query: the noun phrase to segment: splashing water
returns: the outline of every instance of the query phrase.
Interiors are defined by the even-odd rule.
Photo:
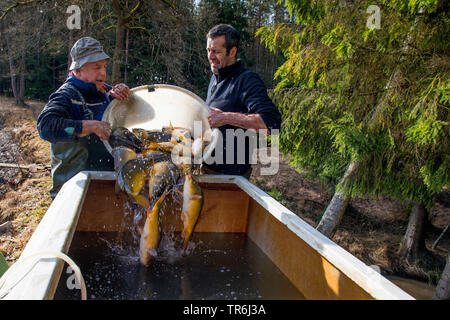
[[[196,235],[189,254],[183,252],[180,245],[180,239],[177,233],[164,233],[161,244],[157,251],[157,255],[146,267],[141,264],[136,254],[119,255],[111,250],[109,246],[113,247],[118,235],[111,232],[90,233],[86,232],[76,232],[70,248],[69,253],[80,266],[86,281],[89,299],[240,299],[302,299],[301,295],[283,274],[254,243],[243,234],[223,233],[200,233]],[[54,299],[77,299],[79,291],[68,288],[66,284],[71,275],[63,271]]]

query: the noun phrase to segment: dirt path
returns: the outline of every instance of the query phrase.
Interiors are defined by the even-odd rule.
[[[0,231],[0,250],[9,263],[13,263],[20,255],[51,202],[48,192],[51,186],[50,172],[46,170],[0,168],[0,225],[7,224]],[[28,102],[32,107],[26,108],[16,107],[12,99],[0,97],[0,163],[21,164],[36,164],[47,166],[50,160],[50,153],[49,144],[40,139],[36,130],[35,116],[39,113],[44,104],[37,102]]]

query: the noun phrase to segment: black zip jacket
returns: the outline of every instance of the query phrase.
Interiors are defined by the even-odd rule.
[[[213,74],[208,89],[206,102],[209,106],[217,108],[225,112],[236,112],[246,114],[259,114],[264,121],[267,127],[271,132],[275,129],[280,129],[281,123],[281,115],[276,107],[268,96],[266,86],[257,74],[245,68],[239,59],[237,62],[232,65],[219,69],[217,75]],[[252,150],[255,146],[249,141],[253,138],[245,138],[245,145],[240,149],[238,142],[242,145],[236,136],[232,137],[232,131],[240,128],[230,125],[225,125],[219,128],[222,134],[223,140],[222,146],[218,144],[215,151],[212,155],[216,162],[212,164],[205,164],[205,166],[217,172],[224,174],[241,175],[248,171],[251,167],[250,163]],[[246,154],[238,156],[238,150],[244,150]],[[229,142],[230,146],[227,149],[227,142],[231,137],[234,143]],[[218,147],[224,152],[221,157]],[[248,136],[252,136],[251,131],[247,131]],[[227,138],[227,129],[232,129],[228,133]],[[227,150],[232,145],[232,150]]]

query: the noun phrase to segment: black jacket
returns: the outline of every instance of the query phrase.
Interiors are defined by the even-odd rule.
[[[109,98],[106,94],[98,92],[94,84],[85,82],[69,74],[65,84],[51,95],[48,102],[39,116],[37,122],[37,128],[41,138],[51,142],[51,159],[53,188],[49,191],[52,197],[56,196],[63,184],[79,172],[84,170],[107,171],[114,171],[113,159],[101,140],[94,134],[79,138],[75,136],[82,132],[82,120],[101,120],[104,112],[110,102]],[[106,85],[105,88],[108,92],[112,87]]]
[[[222,68],[218,70],[218,75],[213,74],[208,89],[206,103],[210,106],[220,109],[226,112],[237,112],[247,114],[257,113],[261,116],[269,130],[280,129],[281,123],[281,116],[278,110],[268,96],[266,87],[260,77],[255,73],[245,68],[239,59],[235,64]],[[238,139],[235,135],[233,139],[233,150],[227,150],[227,129],[235,130],[240,128],[230,125],[226,125],[219,128],[222,134],[223,140],[222,151],[223,149],[223,157],[218,155],[219,144],[216,148],[216,152],[212,154],[216,159],[216,163],[210,164],[204,164],[209,168],[215,171],[225,174],[230,174],[241,175],[251,168],[250,162],[251,158],[252,146],[250,142],[251,138],[245,138],[245,152],[244,159],[238,157]],[[238,162],[239,159],[244,160],[243,164]],[[232,131],[228,131],[229,139]],[[249,136],[251,131],[246,131]],[[228,160],[233,159],[232,164]]]

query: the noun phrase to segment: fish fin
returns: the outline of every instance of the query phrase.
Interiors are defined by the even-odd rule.
[[[149,200],[145,197],[142,195],[137,195],[135,196],[134,197],[134,198],[138,204],[142,206],[143,207],[149,207],[150,205]]]

